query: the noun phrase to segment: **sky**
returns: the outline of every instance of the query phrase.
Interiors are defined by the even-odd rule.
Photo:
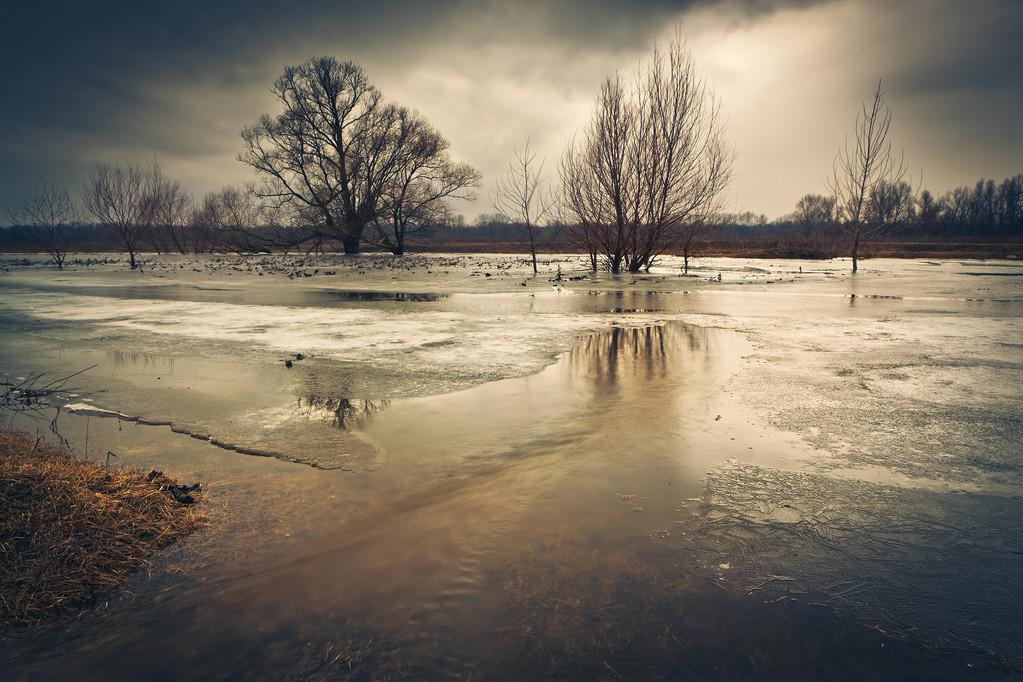
[[[939,192],[986,177],[1001,178],[1023,172],[1023,2],[1016,0],[616,0],[517,2],[495,0],[247,1],[97,2],[18,2],[3,8],[5,31],[0,44],[0,225],[42,179],[54,180],[78,194],[94,163],[158,160],[166,173],[196,195],[255,178],[236,157],[241,150],[240,130],[263,114],[278,112],[268,88],[284,67],[322,54],[359,62],[386,99],[418,110],[450,141],[453,156],[475,166],[484,176],[475,201],[454,207],[469,220],[492,210],[492,187],[528,137],[553,182],[559,157],[571,137],[587,123],[602,80],[617,71],[629,76],[656,42],[664,43],[680,29],[699,71],[721,101],[728,137],[738,154],[724,204],[731,210],[782,216],[807,192],[824,192],[835,154],[853,128],[858,107],[882,78],[893,113],[892,139],[903,150],[915,182]]]

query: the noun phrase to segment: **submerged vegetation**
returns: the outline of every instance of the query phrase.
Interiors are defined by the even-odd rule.
[[[108,468],[98,463],[74,459],[53,446],[22,432],[0,430],[0,630],[35,625],[89,607],[99,596],[123,585],[133,572],[148,565],[153,553],[198,529],[206,522],[204,512],[196,505],[195,488],[182,486],[157,471],[149,474]]]

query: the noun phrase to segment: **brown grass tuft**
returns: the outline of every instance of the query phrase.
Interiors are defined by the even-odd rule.
[[[162,475],[151,481],[139,472],[104,468],[101,464],[73,459],[54,447],[24,433],[0,430],[0,629],[35,625],[89,606],[100,595],[122,585],[133,571],[149,564],[149,559],[157,550],[194,531],[206,522],[205,515],[194,505],[181,504],[165,489],[175,483]]]

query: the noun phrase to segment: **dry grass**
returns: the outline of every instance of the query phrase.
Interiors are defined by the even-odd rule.
[[[181,504],[167,489],[176,483],[161,475],[148,477],[138,472],[103,468],[100,464],[72,459],[55,448],[23,433],[0,430],[0,629],[36,625],[89,606],[100,595],[122,585],[132,572],[147,565],[154,552],[199,528],[206,520],[196,504]]]

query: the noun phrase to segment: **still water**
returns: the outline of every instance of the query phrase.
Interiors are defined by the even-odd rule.
[[[914,326],[917,301],[860,298],[857,309],[828,289],[765,295],[711,291],[594,289],[585,292],[357,294],[289,291],[280,298],[171,290],[154,294],[100,282],[76,292],[73,282],[56,291],[18,281],[5,291],[3,364],[12,376],[28,358],[56,373],[95,364],[67,398],[174,427],[62,412],[60,427],[82,457],[113,449],[125,465],[155,467],[208,485],[212,525],[160,557],[151,573],[74,623],[0,644],[0,656],[11,679],[506,678],[947,678],[1011,676],[1018,670],[1019,591],[1008,578],[1022,569],[1018,498],[1000,493],[979,474],[944,480],[932,470],[868,469],[850,450],[840,462],[808,431],[788,427],[786,406],[811,394],[805,415],[825,400],[792,357],[792,336],[742,333],[760,313],[763,326],[827,314],[843,332],[878,335],[878,320],[901,316]],[[968,315],[975,328],[1005,314],[939,296],[925,305]],[[284,369],[289,350],[309,355]],[[1002,442],[1002,459],[1013,460],[1013,444]],[[853,364],[859,382],[873,370]],[[996,320],[991,343],[1003,343]]]

